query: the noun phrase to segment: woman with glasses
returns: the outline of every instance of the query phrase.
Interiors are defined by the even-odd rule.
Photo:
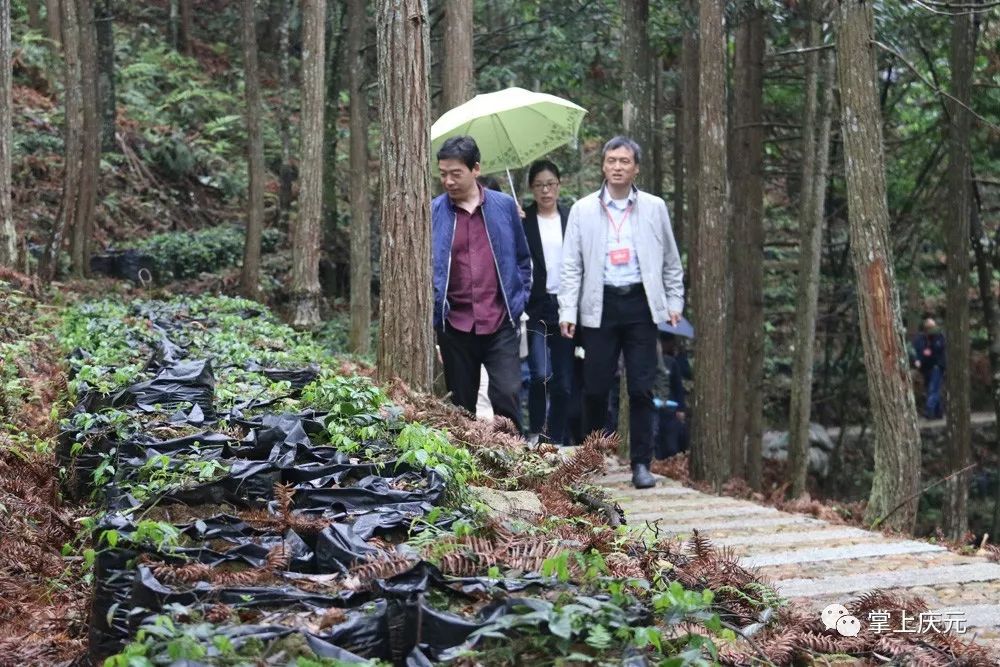
[[[535,201],[524,210],[525,231],[533,265],[533,283],[526,310],[528,317],[528,363],[530,374],[528,405],[529,417],[528,440],[533,443],[542,440],[560,445],[568,444],[567,415],[573,367],[574,341],[560,336],[557,298],[564,235],[569,212],[559,205],[560,175],[558,167],[548,160],[539,160],[530,165],[528,180]]]

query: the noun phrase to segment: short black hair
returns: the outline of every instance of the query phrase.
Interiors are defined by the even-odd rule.
[[[474,139],[469,136],[456,136],[446,140],[437,153],[437,160],[456,159],[461,160],[470,170],[474,168],[476,164],[480,162],[481,155],[478,147]]]
[[[492,176],[482,176],[477,177],[478,183],[487,189],[497,191],[502,191],[498,179]]]
[[[554,163],[548,160],[543,159],[533,162],[530,166],[528,176],[528,183],[530,187],[532,185],[537,175],[543,171],[550,171],[555,175],[557,179],[561,178],[559,169]]]
[[[629,137],[622,135],[618,135],[609,140],[604,146],[602,150],[602,162],[609,151],[624,147],[632,151],[636,164],[640,164],[642,150],[639,144],[634,140]]]

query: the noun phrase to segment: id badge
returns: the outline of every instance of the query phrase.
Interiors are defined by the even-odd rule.
[[[626,247],[624,248],[619,248],[610,250],[609,255],[612,265],[619,266],[628,264],[630,260],[630,249]]]

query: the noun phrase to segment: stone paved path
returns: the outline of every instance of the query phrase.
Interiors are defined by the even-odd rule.
[[[744,565],[757,567],[774,582],[780,594],[792,603],[819,611],[829,603],[845,603],[855,596],[880,587],[922,596],[933,612],[958,614],[967,620],[969,637],[1000,649],[1000,565],[981,557],[961,556],[926,542],[886,537],[882,534],[819,520],[810,516],[783,512],[747,501],[701,493],[658,475],[656,488],[640,491],[632,489],[628,470],[616,470],[594,481],[609,488],[624,510],[629,523],[635,531],[651,530],[649,524],[655,523],[661,536],[667,534],[685,538],[696,528],[718,546],[729,546],[740,556]]]

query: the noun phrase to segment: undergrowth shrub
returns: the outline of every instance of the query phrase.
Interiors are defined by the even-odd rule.
[[[234,225],[222,225],[193,232],[169,232],[153,235],[129,246],[152,257],[157,278],[161,281],[178,280],[193,278],[204,272],[215,272],[220,269],[241,265],[245,243],[245,229]],[[275,229],[265,229],[262,234],[261,249],[263,253],[273,252],[282,240],[282,232]]]

